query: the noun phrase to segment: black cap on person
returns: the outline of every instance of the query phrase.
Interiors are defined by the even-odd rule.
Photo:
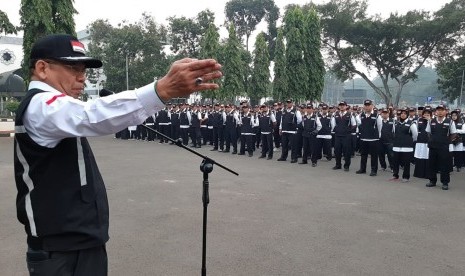
[[[41,38],[34,43],[30,55],[30,68],[34,67],[36,61],[40,59],[47,59],[60,61],[68,63],[84,63],[87,68],[98,68],[102,67],[102,62],[98,59],[86,56],[86,52],[84,44],[75,37],[67,34],[53,34]]]

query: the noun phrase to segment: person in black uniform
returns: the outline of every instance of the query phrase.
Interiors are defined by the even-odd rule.
[[[302,132],[303,148],[303,152],[302,161],[298,164],[307,164],[309,159],[314,160],[313,156],[316,155],[316,137],[319,131],[322,127],[319,118],[315,112],[314,114],[313,105],[311,104],[307,104],[302,117]],[[316,162],[312,162],[312,166],[316,168]]]
[[[352,131],[356,126],[356,122],[354,117],[346,110],[347,104],[344,100],[338,104],[339,111],[334,114],[331,121],[332,129],[335,135],[335,143],[334,148],[335,152],[336,164],[333,168],[333,170],[342,169],[341,159],[344,154],[344,170],[348,172],[350,167],[351,161],[351,135]]]
[[[178,140],[176,139],[180,138],[180,109],[178,104],[176,105],[174,105],[171,111],[171,135],[170,137],[175,140]],[[171,144],[174,144],[172,141]]]
[[[291,163],[297,163],[298,154],[297,149],[297,145],[295,137],[297,132],[297,125],[301,123],[302,119],[301,114],[295,107],[292,100],[288,99],[286,102],[287,104],[287,108],[283,110],[280,127],[280,131],[282,142],[282,152],[281,156],[277,161],[286,161],[288,156],[289,146],[291,149]]]
[[[359,115],[356,119],[360,134],[360,148],[361,158],[360,169],[355,173],[362,174],[366,173],[366,170],[368,154],[370,154],[371,162],[371,171],[370,176],[376,176],[378,168],[378,160],[379,142],[380,132],[383,125],[382,123],[382,119],[373,109],[373,102],[370,100],[364,100],[364,112]]]
[[[281,122],[283,110],[282,103],[280,102],[273,104],[275,119],[276,117],[276,124],[274,127],[273,138],[276,150],[277,148],[278,150],[281,146],[281,137],[280,132]]]
[[[450,142],[456,135],[457,131],[456,130],[455,124],[450,118],[446,118],[445,106],[441,104],[436,107],[436,117],[431,120],[426,128],[426,132],[429,133],[429,140],[428,144],[429,150],[429,168],[430,174],[429,178],[430,182],[426,184],[426,187],[432,187],[436,186],[437,178],[437,172],[440,171],[440,180],[442,184],[442,190],[449,190],[451,154],[449,151],[449,146]]]
[[[200,118],[201,116],[200,122],[201,138],[202,136],[203,145],[206,145],[208,140],[209,140],[208,133],[208,119],[207,106],[205,105],[203,105],[200,111]]]
[[[171,132],[171,112],[166,108],[162,109],[164,110],[160,110],[157,114],[157,119],[159,127],[159,132],[167,136],[170,136]],[[159,139],[159,143],[167,143],[168,139],[160,135]]]
[[[191,113],[188,107],[188,104],[184,103],[182,107],[182,109],[179,116],[180,124],[180,136],[182,140],[183,145],[187,146],[189,141],[189,133],[191,122]]]
[[[316,138],[316,144],[314,152],[311,159],[312,161],[312,165],[315,164],[316,165],[318,160],[322,158],[322,151],[328,161],[332,160],[332,156],[331,143],[332,139],[331,130],[331,118],[328,112],[328,105],[322,103],[321,108],[321,112],[318,116],[321,125],[321,129],[318,132]]]
[[[243,105],[242,108],[243,111],[240,119],[241,131],[241,142],[240,151],[238,155],[245,155],[246,146],[247,148],[249,158],[253,156],[253,150],[254,146],[253,141],[254,143],[253,136],[255,135],[252,128],[258,124],[255,119],[253,115],[250,111],[250,109],[248,105]]]
[[[237,112],[230,105],[226,105],[225,109],[226,109],[223,116],[224,122],[224,133],[226,144],[225,150],[222,152],[229,153],[230,150],[231,144],[233,148],[232,154],[237,154],[237,126],[239,122],[239,118]]]
[[[379,155],[379,162],[383,171],[384,171],[388,168],[385,157],[387,156],[389,167],[392,171],[393,142],[394,135],[393,131],[394,123],[394,119],[389,117],[389,110],[384,108],[381,112],[382,124],[379,149],[380,150]]]
[[[200,148],[201,148],[201,134],[200,127],[201,117],[201,113],[197,104],[194,104],[193,107],[191,114],[191,115],[190,135],[192,144],[191,147]]]
[[[220,150],[220,151],[224,150],[221,143],[223,139],[223,117],[222,113],[220,109],[220,104],[218,103],[214,105],[214,110],[212,116],[213,135],[213,143],[214,147],[213,147],[212,151]]]
[[[173,63],[167,75],[155,82],[134,90],[118,93],[86,102],[79,101],[86,79],[86,68],[98,68],[102,66],[101,61],[85,55],[85,46],[72,35],[46,35],[34,43],[30,55],[30,67],[31,79],[28,91],[18,108],[15,122],[14,161],[15,180],[18,193],[16,202],[18,219],[24,226],[27,237],[27,246],[26,260],[30,275],[48,276],[50,275],[103,276],[108,274],[108,264],[106,246],[108,240],[109,212],[106,189],[96,161],[86,137],[108,135],[131,125],[138,125],[148,117],[164,107],[165,103],[172,98],[187,96],[195,91],[217,89],[218,85],[207,81],[221,77],[221,72],[213,73],[222,67],[213,60],[199,60],[185,59]],[[195,84],[198,77],[203,78],[203,83]]]
[[[276,124],[276,119],[273,113],[268,110],[268,106],[264,105],[261,105],[261,113],[258,118],[259,122],[259,129],[260,129],[262,149],[260,158],[265,158],[268,153],[267,161],[268,160],[272,159],[273,155],[273,129]]]
[[[431,107],[427,106],[423,108],[422,116],[417,120],[418,136],[417,140],[415,144],[415,149],[414,156],[415,160],[414,177],[420,178],[429,179],[429,167],[428,162],[429,156],[428,141],[429,139],[427,131],[426,133],[426,128],[428,124],[432,117],[432,111]]]

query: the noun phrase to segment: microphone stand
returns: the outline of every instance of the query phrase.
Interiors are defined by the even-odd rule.
[[[217,165],[221,168],[237,176],[240,174],[226,167],[212,159],[196,151],[189,148],[182,143],[182,139],[175,140],[167,136],[152,128],[142,124],[143,127],[174,143],[175,144],[180,147],[202,158],[202,161],[200,166],[200,170],[203,174],[202,196],[203,208],[203,230],[202,253],[202,264],[201,275],[206,276],[206,247],[207,225],[207,209],[209,202],[209,175],[213,170],[213,165]]]

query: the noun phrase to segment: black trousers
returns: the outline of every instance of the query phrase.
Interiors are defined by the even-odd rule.
[[[150,141],[154,141],[155,139],[155,132],[152,131],[147,129],[147,140]],[[145,125],[147,125],[147,127],[153,128],[151,129],[155,129],[155,125],[152,123],[151,125],[150,123]]]
[[[309,137],[302,137],[303,147],[303,151],[302,162],[305,162],[314,155],[316,155],[316,136],[312,135]]]
[[[74,251],[52,252],[28,249],[26,260],[29,273],[32,276],[89,276],[87,275],[103,276],[108,275],[108,263],[105,245],[98,247]]]
[[[395,178],[399,178],[399,167],[402,166],[403,168],[403,173],[402,178],[405,179],[410,179],[410,171],[411,161],[413,158],[413,152],[398,152],[394,151],[393,154],[393,175]]]
[[[314,152],[311,159],[313,164],[318,162],[316,161],[322,158],[322,153],[330,160],[332,157],[331,149],[331,145],[332,139],[316,138]]]
[[[170,137],[171,133],[171,125],[159,125],[159,132],[169,137]],[[162,136],[159,137],[160,142],[168,142],[168,139],[167,139]]]
[[[342,166],[341,161],[343,155],[344,157],[344,168],[349,168],[351,164],[351,149],[352,135],[349,135],[345,136],[335,136],[335,141],[334,148],[335,152],[336,164],[337,168]]]
[[[283,159],[287,159],[289,149],[291,149],[291,159],[294,160],[298,158],[297,148],[297,144],[295,140],[295,138],[296,134],[292,133],[282,132],[281,141],[282,147],[282,151],[281,158]]]
[[[378,155],[380,164],[383,169],[386,169],[387,167],[386,161],[385,159],[386,155],[388,160],[389,165],[389,169],[393,167],[393,144],[391,143],[386,143],[380,142],[379,149],[380,150]]]
[[[171,127],[171,138],[175,140],[178,140],[176,139],[180,138],[180,126],[176,124],[172,124]]]
[[[240,154],[245,154],[245,146],[247,146],[247,150],[249,155],[251,155],[253,154],[254,142],[254,135],[243,135],[245,134],[241,135],[241,139]]]
[[[274,143],[276,148],[280,148],[281,146],[281,135],[279,133],[279,128],[278,126],[274,129],[273,133],[273,137]]]
[[[213,143],[214,149],[219,149],[223,150],[224,148],[224,127],[220,126],[218,127],[213,127]],[[236,141],[237,139],[237,134],[236,136]]]
[[[464,164],[464,156],[465,152],[463,151],[454,151],[453,153],[452,151],[453,159],[453,166],[457,168],[462,168]]]
[[[368,155],[369,153],[371,160],[371,172],[377,172],[378,168],[378,160],[379,144],[379,140],[373,141],[365,141],[361,140],[360,143],[360,149],[361,157],[360,170],[362,171],[366,171]]]
[[[442,184],[448,185],[450,181],[450,173],[451,155],[447,147],[441,148],[443,149],[431,148],[429,150],[429,170],[430,174],[429,178],[430,182],[435,183],[437,182],[437,172],[440,171],[440,180]]]
[[[210,140],[210,138],[208,136],[208,129],[206,125],[203,127],[201,127],[201,135],[203,143],[203,145],[205,145],[208,143],[206,142]]]
[[[201,134],[200,127],[195,127],[191,126],[190,129],[190,135],[193,147],[194,146],[201,146]]]
[[[273,155],[273,137],[272,133],[266,134],[261,133],[261,140],[262,148],[261,155],[263,156],[269,155],[267,156],[271,158]]]
[[[233,150],[233,152],[237,152],[237,133],[236,128],[225,128],[224,131],[224,135],[226,142],[226,146],[225,151],[230,151],[231,144],[232,144]]]
[[[180,128],[180,133],[183,143],[183,145],[188,145],[189,137],[189,128]]]

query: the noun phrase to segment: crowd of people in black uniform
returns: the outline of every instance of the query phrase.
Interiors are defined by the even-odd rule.
[[[144,124],[174,139],[182,139],[183,145],[199,148],[207,145],[212,146],[211,151],[251,156],[260,151],[259,158],[273,159],[273,153],[281,152],[278,161],[288,161],[289,150],[291,163],[307,164],[315,167],[322,158],[329,160],[335,159],[333,170],[349,171],[351,160],[356,154],[361,156],[359,169],[355,173],[376,176],[380,165],[381,170],[391,170],[393,175],[390,181],[408,182],[411,176],[410,169],[414,164],[413,177],[428,179],[427,188],[436,186],[438,172],[443,191],[449,189],[450,173],[455,168],[458,173],[465,163],[465,138],[464,115],[459,109],[453,110],[442,104],[435,107],[427,106],[415,108],[395,108],[391,106],[378,110],[371,100],[365,100],[363,106],[350,106],[344,101],[340,102],[337,107],[322,103],[317,106],[310,104],[296,105],[289,99],[284,103],[278,102],[271,105],[251,106],[245,101],[238,106],[226,104],[203,105],[182,103],[178,104],[168,103],[166,108],[146,119]],[[168,143],[167,139],[139,125],[130,127],[116,134],[115,138],[141,140]],[[370,167],[366,167],[370,156]]]

